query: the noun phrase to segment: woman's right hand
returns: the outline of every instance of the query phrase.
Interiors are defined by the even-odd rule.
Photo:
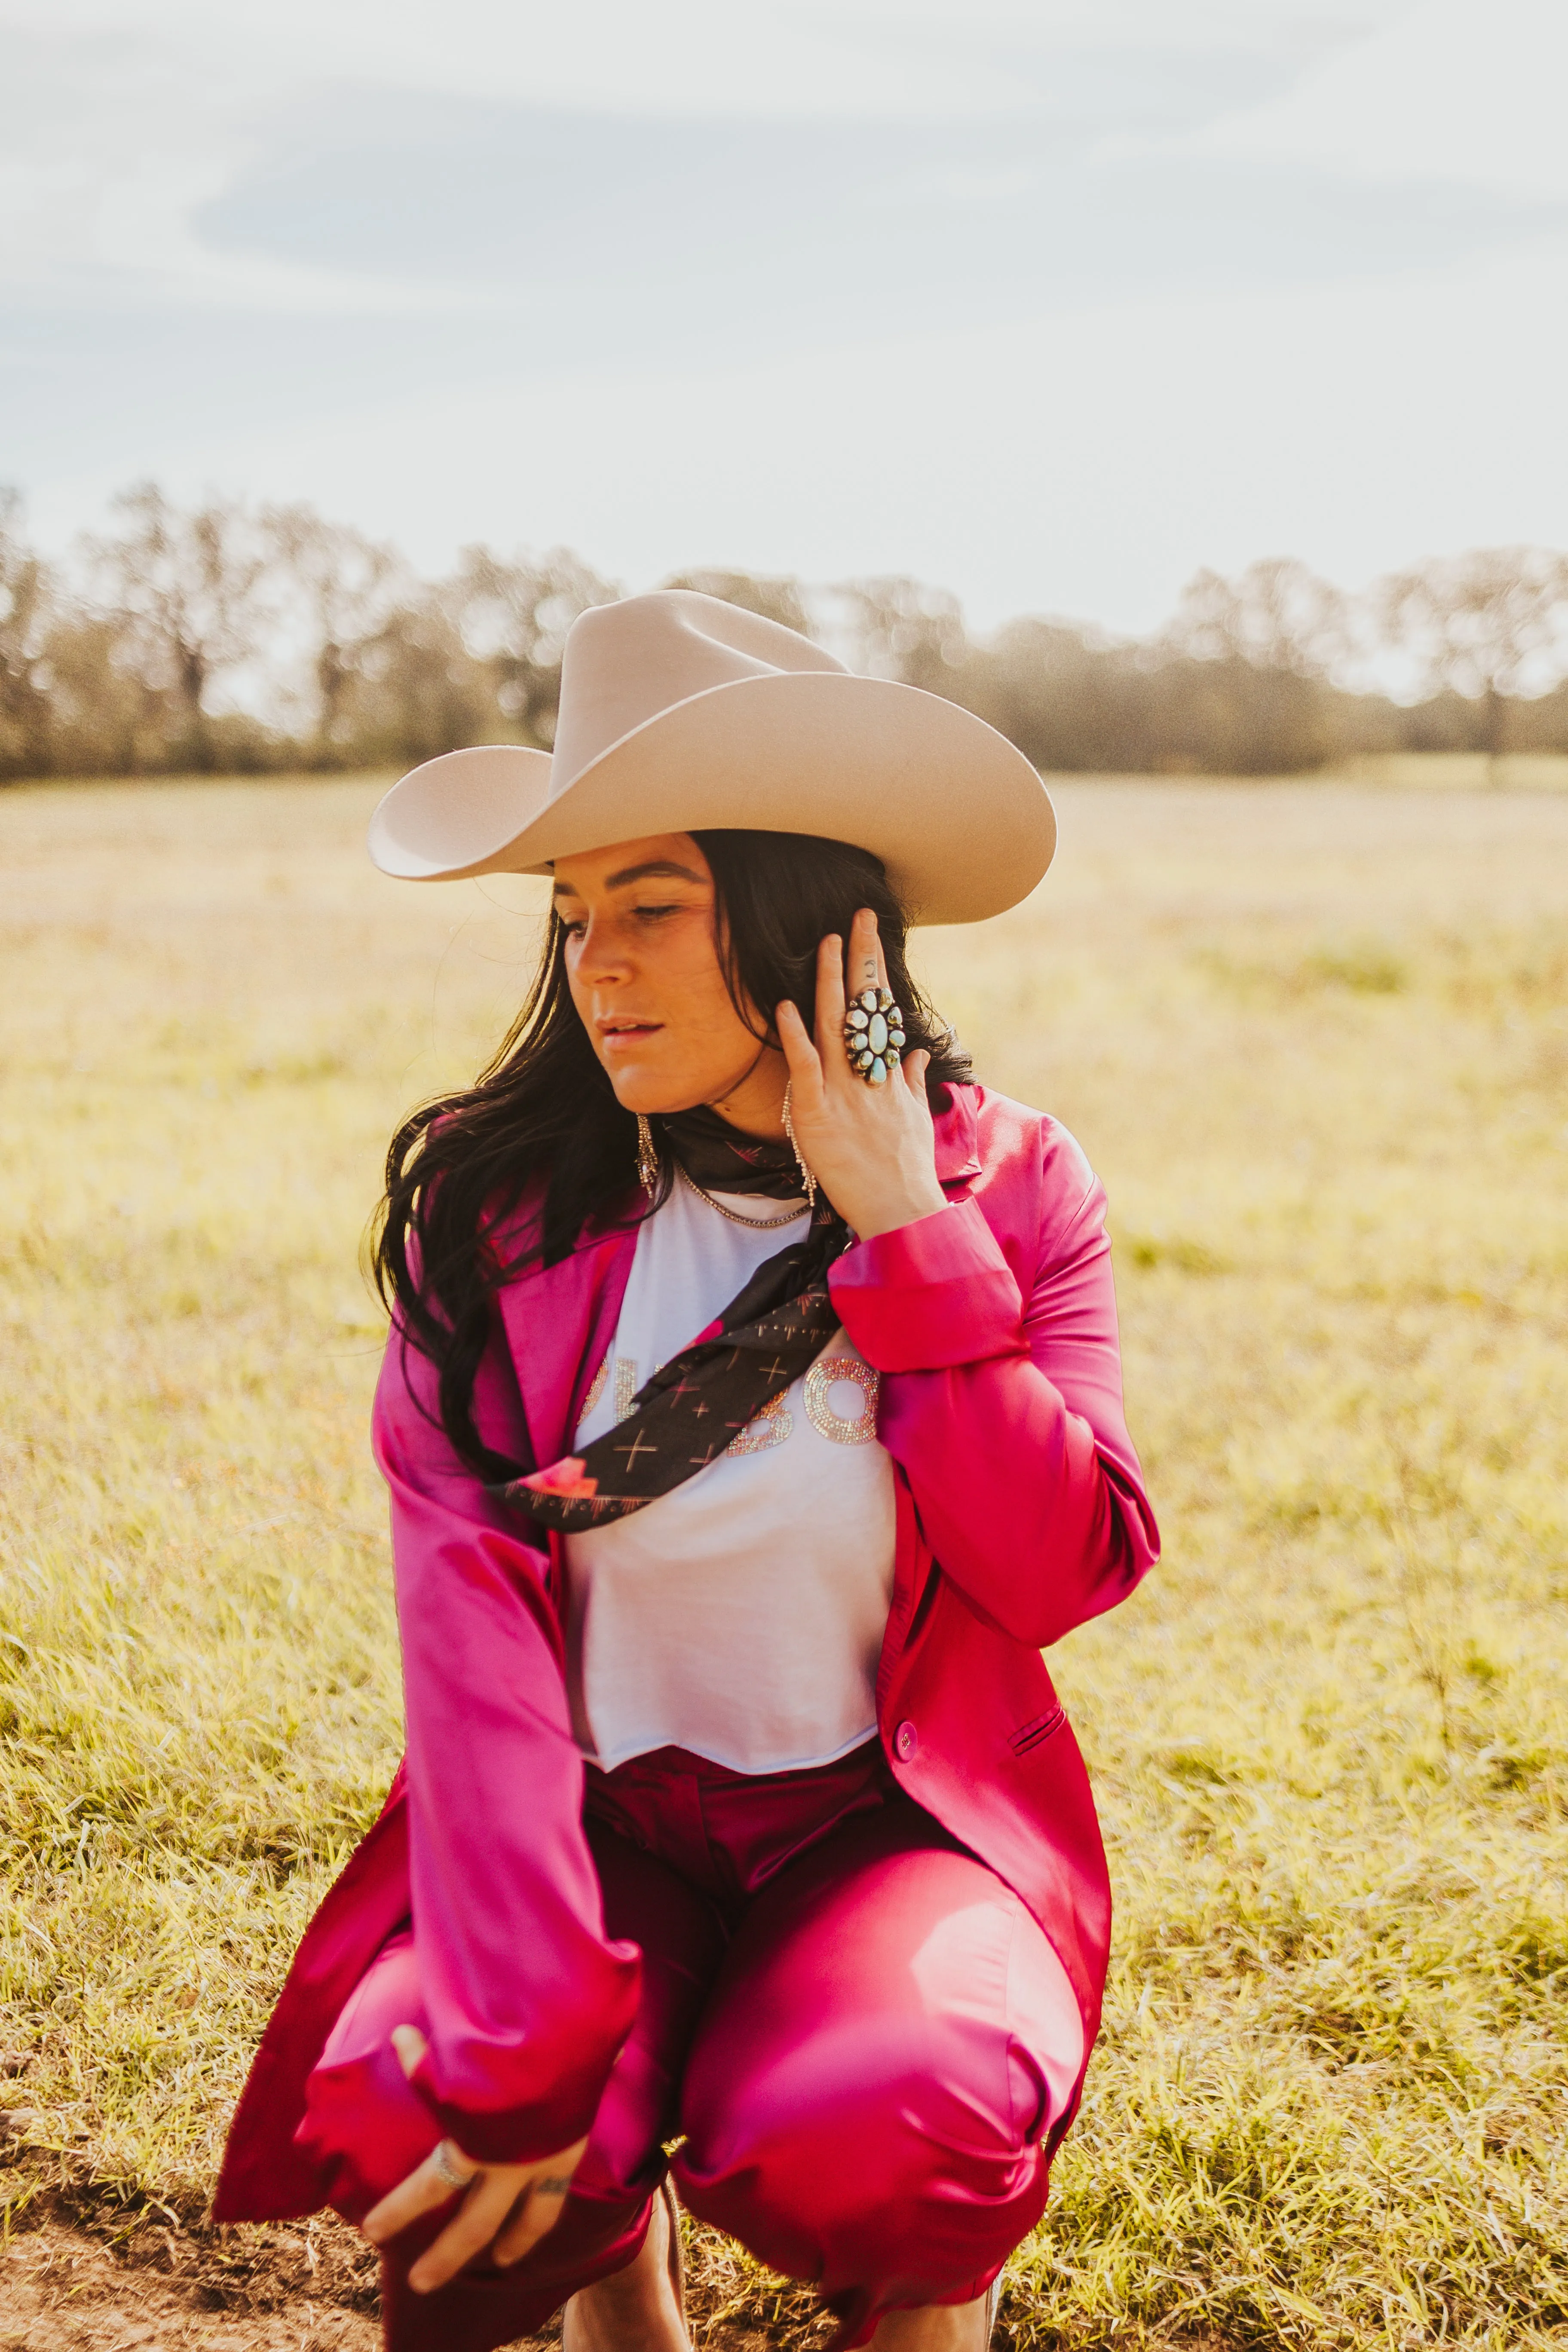
[[[931,1055],[924,1048],[909,1052],[889,1083],[869,1086],[852,1066],[844,1043],[847,1001],[845,941],[831,934],[820,943],[817,958],[815,1039],[790,1000],[776,1007],[775,1021],[791,1082],[794,1125],[805,1162],[858,1240],[865,1241],[944,1211],[948,1203],[936,1173],[934,1131],[924,1080]],[[888,986],[887,968],[872,910],[862,908],[853,918],[847,943],[848,994]]]
[[[408,2283],[416,2293],[428,2293],[445,2284],[475,2255],[489,2247],[494,2262],[505,2268],[518,2262],[543,2237],[558,2218],[586,2145],[585,2138],[566,2150],[525,2164],[476,2164],[447,2139],[371,2210],[361,2226],[372,2243],[381,2246],[422,2215],[451,2200],[455,2185],[441,2158],[468,2175],[464,2201],[449,2224],[410,2268]],[[392,2039],[405,2075],[412,2078],[426,2051],[426,2041],[417,2028],[405,2025],[394,2028]]]

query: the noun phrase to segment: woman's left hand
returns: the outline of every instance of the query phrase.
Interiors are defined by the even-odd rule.
[[[374,2244],[384,2245],[415,2220],[451,2201],[455,2185],[442,2163],[456,2163],[468,2174],[463,2201],[451,2221],[409,2269],[409,2284],[416,2293],[426,2294],[445,2284],[473,2257],[489,2248],[496,2264],[504,2268],[517,2262],[555,2224],[587,2141],[531,2163],[483,2165],[468,2158],[448,2139],[372,2209],[360,2226]],[[391,2037],[405,2074],[412,2078],[426,2051],[426,2037],[414,2026],[395,2027]]]
[[[815,1044],[793,1003],[780,1004],[774,1016],[791,1081],[791,1115],[799,1149],[816,1181],[858,1238],[868,1239],[933,1213],[947,1205],[935,1171],[934,1133],[924,1086],[929,1053],[910,1052],[884,1085],[870,1086],[851,1066],[843,1039],[847,1006],[844,943],[836,934],[823,939],[818,950]],[[854,918],[849,937],[847,964],[852,992],[889,986],[874,915],[863,908]]]

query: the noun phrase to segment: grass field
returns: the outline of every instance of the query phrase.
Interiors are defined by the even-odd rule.
[[[1165,1563],[1131,1604],[1052,1656],[1100,1790],[1120,1910],[1107,2032],[1045,2228],[1014,2263],[1004,2313],[1016,2346],[1568,2344],[1568,793],[1442,786],[1065,784],[1059,868],[1028,906],[979,932],[928,935],[924,969],[988,1080],[1066,1118],[1110,1188],[1131,1415],[1168,1542]],[[398,1750],[398,1682],[381,1500],[364,1436],[380,1327],[355,1268],[386,1135],[405,1103],[473,1067],[520,994],[535,938],[528,884],[401,887],[372,874],[359,846],[374,787],[361,782],[16,790],[0,796],[4,1066],[0,1403],[0,2010],[11,2070],[8,2231],[66,2203],[195,2245],[229,2104],[298,1929],[383,1792]],[[806,2305],[701,2241],[710,2342],[749,2325],[800,2333]]]

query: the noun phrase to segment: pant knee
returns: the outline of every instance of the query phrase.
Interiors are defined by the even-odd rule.
[[[882,2147],[889,2162],[919,2177],[948,2158],[955,2165],[990,2168],[1010,2165],[1021,2144],[1006,2037],[971,2033],[963,2021],[931,2020],[916,2025],[906,2015],[856,2019],[764,2054],[755,2067],[735,2066],[733,2044],[712,2059],[700,2046],[686,2076],[681,2118],[691,2160],[701,2170],[722,2174],[771,2160],[817,2161],[825,2185],[838,2170],[835,2150]]]
[[[900,2284],[895,2300],[952,2300],[993,2273],[1044,2209],[1046,2172],[1037,2145],[1020,2141],[1005,2095],[976,2088],[972,2052],[943,2050],[943,2036],[910,2035],[907,2021],[860,2021],[854,2029],[778,2055],[764,2072],[721,2084],[700,2072],[688,2086],[685,2145],[675,2162],[682,2195],[699,2215],[741,2239],[756,2256],[791,2275],[816,2278],[827,2292],[867,2278]]]

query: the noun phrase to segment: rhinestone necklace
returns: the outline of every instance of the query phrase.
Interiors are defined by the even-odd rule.
[[[675,1162],[677,1173],[690,1191],[724,1218],[739,1225],[755,1230],[771,1230],[786,1224],[809,1212],[812,1203],[808,1201],[782,1215],[766,1218],[749,1217],[726,1207],[695,1181],[679,1162]]]

